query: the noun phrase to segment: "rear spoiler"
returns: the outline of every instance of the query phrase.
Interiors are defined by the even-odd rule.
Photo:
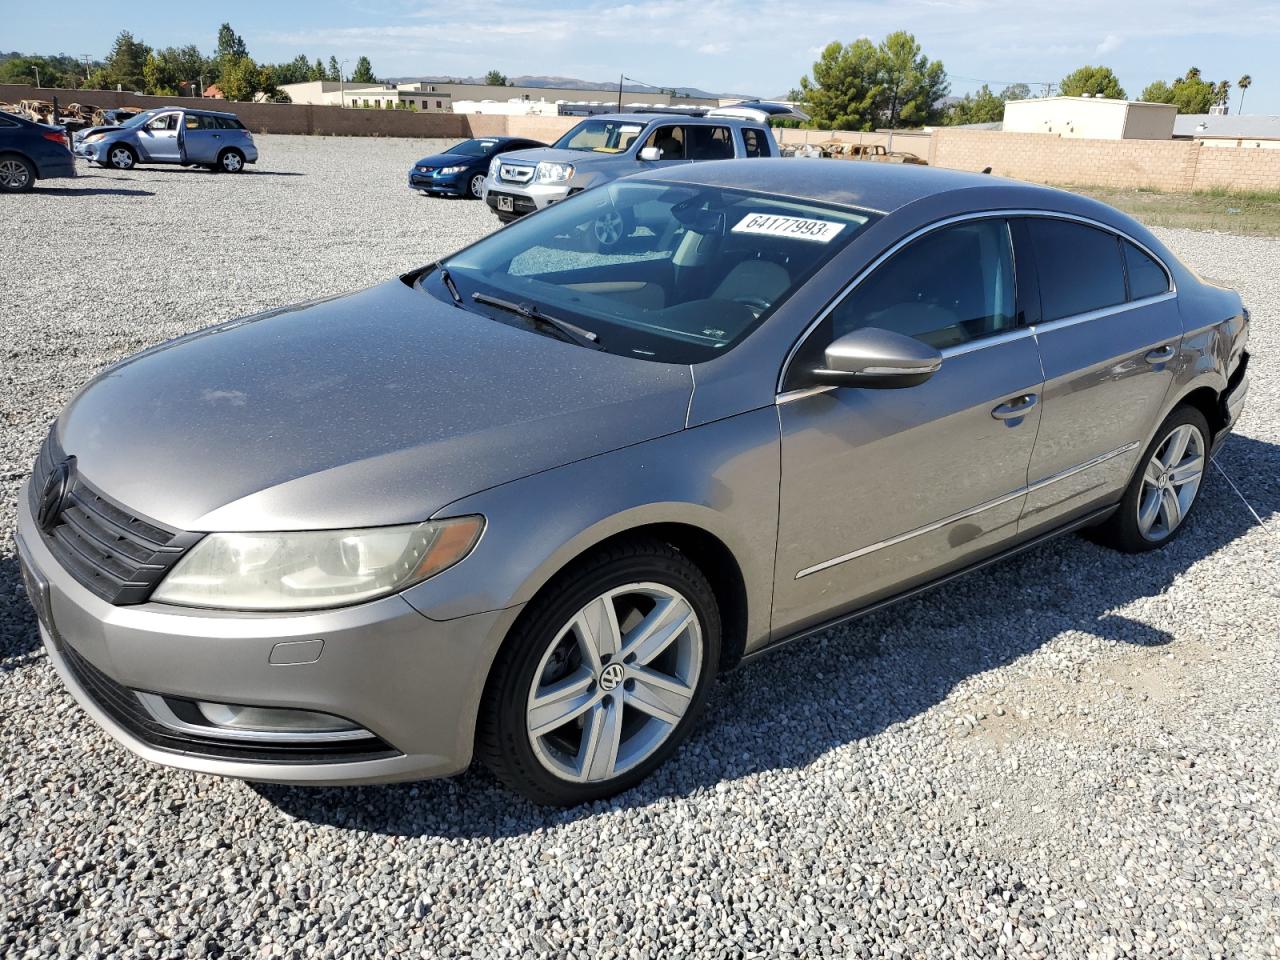
[[[786,117],[806,121],[810,119],[809,115],[790,104],[753,99],[743,101],[709,110],[705,116],[749,120],[761,123],[767,123],[769,119]]]

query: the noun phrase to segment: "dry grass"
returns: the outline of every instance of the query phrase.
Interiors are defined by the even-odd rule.
[[[1188,193],[1165,192],[1153,189],[1126,189],[1071,185],[1064,185],[1065,189],[1098,199],[1128,213],[1148,226],[1177,227],[1200,230],[1210,230],[1249,236],[1280,236],[1280,191],[1241,192],[1218,189]]]

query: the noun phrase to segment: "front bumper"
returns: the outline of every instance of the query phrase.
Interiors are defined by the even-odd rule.
[[[43,598],[32,603],[48,612],[39,629],[50,658],[71,693],[91,717],[131,751],[153,762],[200,772],[257,781],[326,784],[396,781],[453,775],[470,763],[476,715],[490,664],[519,607],[436,622],[426,618],[398,595],[335,610],[266,615],[190,609],[152,603],[116,607],[91,593],[55,561],[35,525],[25,487],[19,499],[18,546],[25,579]],[[377,736],[361,751],[346,743],[300,751],[289,757],[232,743],[185,740],[154,720],[137,693],[234,704],[321,712],[349,720]],[[323,640],[314,662],[280,664],[272,653],[281,642]]]
[[[414,190],[447,195],[460,196],[465,194],[468,189],[467,178],[465,174],[458,174],[445,177],[436,177],[432,175],[411,172],[408,177],[408,186]]]
[[[485,201],[499,217],[510,219],[543,209],[566,198],[574,190],[566,183],[553,184],[531,183],[517,185],[491,179],[486,184]],[[512,202],[512,210],[501,209],[499,198],[509,198]]]

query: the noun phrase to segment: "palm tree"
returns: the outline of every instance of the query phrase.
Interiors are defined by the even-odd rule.
[[[1229,102],[1229,94],[1231,85],[1229,81],[1223,80],[1216,85],[1215,92],[1215,101],[1217,105],[1224,106]]]
[[[1251,84],[1251,76],[1245,73],[1239,80],[1237,84],[1240,94],[1240,98],[1238,106],[1238,113],[1242,112],[1243,101],[1245,93]]]
[[[1186,80],[1198,80],[1202,74],[1198,67],[1193,66],[1188,69],[1186,76]]]

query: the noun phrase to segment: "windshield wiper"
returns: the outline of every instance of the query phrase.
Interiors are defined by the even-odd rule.
[[[463,302],[447,268],[442,265],[438,268],[440,273],[442,281],[455,303],[460,304]]]
[[[491,296],[481,292],[474,292],[471,298],[476,302],[492,306],[514,314],[536,324],[541,324],[560,334],[562,339],[591,349],[604,350],[603,345],[595,333],[564,320],[544,314],[532,303],[518,303]]]

